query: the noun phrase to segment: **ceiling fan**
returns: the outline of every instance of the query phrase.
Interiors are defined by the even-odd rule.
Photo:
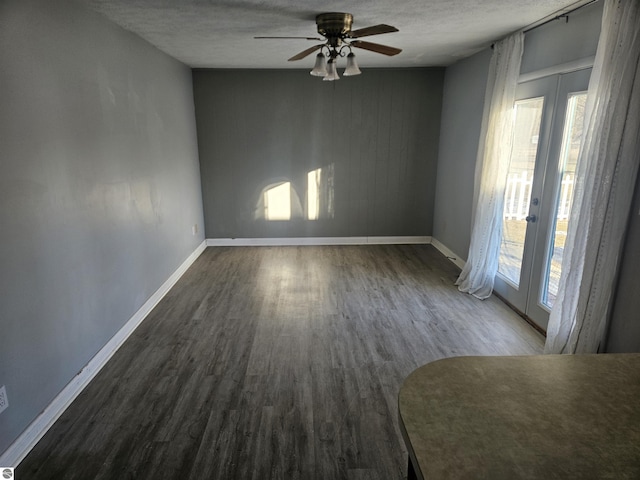
[[[355,55],[352,51],[352,47],[359,48],[389,56],[398,55],[402,50],[397,48],[360,40],[363,37],[387,33],[398,32],[397,28],[384,24],[376,25],[355,30],[351,30],[354,17],[349,13],[331,12],[333,13],[323,13],[316,16],[317,32],[325,38],[311,37],[253,37],[257,39],[301,39],[325,42],[304,50],[288,59],[288,61],[296,61],[304,58],[316,51],[320,50],[316,57],[316,63],[310,75],[322,76],[324,80],[330,81],[339,79],[336,68],[336,61],[338,57],[347,56],[347,65],[344,72],[344,76],[357,75],[361,73],[355,60]],[[329,59],[326,62],[325,51]]]

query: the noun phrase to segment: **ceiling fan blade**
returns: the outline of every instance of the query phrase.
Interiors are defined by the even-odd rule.
[[[288,59],[288,61],[295,61],[304,58],[315,51],[323,47],[324,45],[325,44],[320,44],[309,48]]]
[[[321,41],[322,39],[323,38],[313,37],[309,37],[277,36],[255,36],[254,39],[303,39],[308,40]]]
[[[356,30],[350,32],[349,36],[352,38],[357,38],[374,35],[387,33],[398,32],[399,30],[395,27],[389,25],[383,24],[367,27]]]
[[[358,41],[351,42],[350,45],[356,47],[382,54],[389,56],[393,56],[399,54],[402,50],[397,48],[378,44],[364,41]]]

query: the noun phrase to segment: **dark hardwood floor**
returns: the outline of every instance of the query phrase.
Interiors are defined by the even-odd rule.
[[[457,355],[513,355],[542,353],[543,338],[495,297],[482,302],[459,292],[453,283],[459,271],[430,245],[404,246],[254,247],[208,248],[17,468],[16,479],[317,479],[406,479],[407,459],[397,420],[397,395],[403,379],[416,367],[439,358]]]

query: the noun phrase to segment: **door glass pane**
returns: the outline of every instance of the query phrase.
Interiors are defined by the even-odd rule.
[[[528,212],[531,198],[531,188],[535,166],[544,99],[544,96],[515,102],[515,127],[512,151],[506,186],[503,220],[503,232],[499,260],[499,273],[516,288],[519,286],[523,255]]]
[[[545,267],[545,275],[542,299],[543,305],[551,308],[555,300],[558,290],[564,246],[567,233],[567,225],[571,207],[575,174],[583,127],[584,111],[586,100],[586,93],[575,93],[569,95],[567,107],[559,165],[560,186],[556,195],[556,212],[552,219],[553,225],[551,237],[551,246]]]

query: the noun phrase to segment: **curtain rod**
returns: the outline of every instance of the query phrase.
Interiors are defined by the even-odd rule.
[[[592,0],[579,6],[540,23],[540,24],[535,25],[524,30],[523,31],[525,34],[534,30],[542,26],[559,19],[565,18],[567,23],[569,19],[569,15],[575,12],[580,9],[597,2],[599,0]]]

